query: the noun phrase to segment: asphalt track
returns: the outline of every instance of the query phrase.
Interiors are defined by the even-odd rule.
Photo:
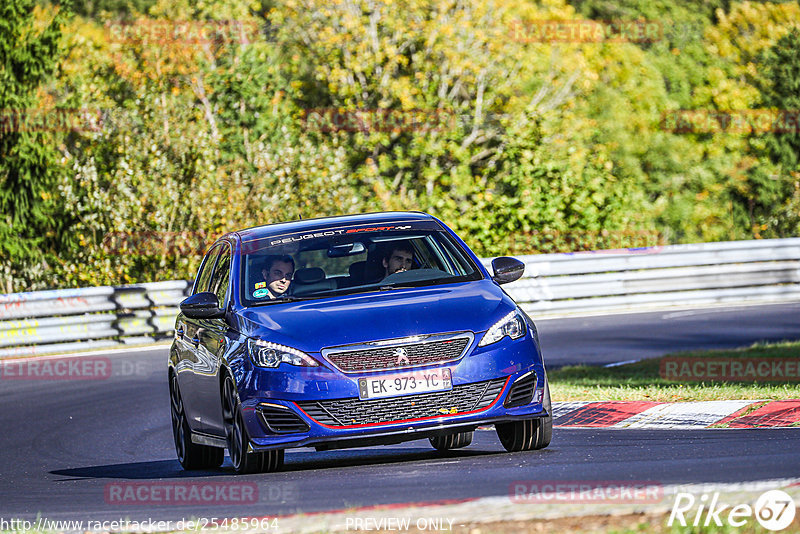
[[[175,459],[170,426],[165,366],[166,348],[109,354],[112,375],[95,380],[0,380],[0,519],[44,517],[50,519],[98,520],[135,519],[179,519],[193,517],[273,516],[396,503],[428,502],[506,495],[515,481],[627,480],[671,484],[750,481],[800,476],[800,429],[667,431],[588,429],[556,429],[551,446],[543,451],[505,454],[493,431],[478,431],[470,448],[443,454],[433,451],[425,440],[387,447],[324,452],[302,449],[287,452],[284,472],[234,477],[227,462],[222,468],[204,472],[184,472]],[[800,304],[538,321],[546,361],[551,367],[574,363],[606,364],[656,355],[675,350],[749,345],[753,342],[800,338]],[[226,482],[256,490],[245,504],[224,496],[199,504],[175,504],[146,499],[115,503],[110,492],[132,485],[156,485],[166,483],[213,485]]]

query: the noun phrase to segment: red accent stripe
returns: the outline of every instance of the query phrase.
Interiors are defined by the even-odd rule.
[[[752,408],[754,404],[759,404],[763,406],[769,402],[765,401],[760,402],[756,401],[752,403],[747,405],[733,413],[714,423],[711,426],[715,427],[727,424],[732,421],[739,418],[745,413]]]
[[[608,427],[625,420],[654,406],[666,403],[645,401],[637,402],[611,401],[613,402],[598,402],[589,404],[559,417],[554,421],[554,425],[562,427]]]
[[[439,418],[452,417],[471,414],[478,413],[488,410],[497,404],[498,401],[502,396],[509,382],[511,377],[509,376],[495,400],[488,406],[482,409],[465,412],[461,412],[454,414],[431,416],[426,417],[391,421],[356,425],[334,426],[326,425],[318,421],[309,415],[295,402],[293,402],[297,409],[317,424],[326,428],[335,429],[343,429],[360,428],[384,425],[400,424],[404,423],[435,419]]]
[[[752,412],[729,422],[729,428],[783,427],[788,426],[796,423],[800,423],[800,400],[787,400],[783,401],[772,401]]]

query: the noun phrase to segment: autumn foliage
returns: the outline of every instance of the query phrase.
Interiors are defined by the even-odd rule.
[[[725,128],[725,117],[796,113],[800,64],[799,3],[723,3],[628,0],[611,5],[601,1],[425,0],[130,1],[99,1],[67,18],[60,6],[37,7],[33,0],[8,0],[0,31],[2,82],[26,98],[14,104],[11,89],[0,90],[2,106],[32,110],[69,109],[97,119],[88,127],[47,129],[32,135],[4,122],[0,132],[0,237],[24,239],[24,246],[3,245],[1,273],[4,291],[140,282],[194,277],[204,244],[231,230],[292,219],[380,210],[424,210],[446,220],[481,255],[519,254],[657,245],[669,243],[796,236],[800,230],[800,174],[797,130]],[[21,38],[50,44],[26,48],[31,63],[44,65],[40,77],[17,79],[9,69]],[[720,128],[678,127],[676,121],[685,116],[705,117]],[[35,145],[41,153],[21,178],[16,162]],[[53,20],[61,33],[56,47]]]

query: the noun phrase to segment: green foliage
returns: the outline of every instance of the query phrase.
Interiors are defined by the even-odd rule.
[[[762,62],[765,68],[764,77],[766,82],[762,92],[764,106],[787,112],[786,131],[775,132],[767,137],[767,145],[773,162],[790,171],[800,170],[800,126],[797,122],[800,111],[800,28],[795,27],[791,32],[783,37],[773,46],[765,52]]]
[[[32,0],[6,0],[0,7],[0,112],[4,123],[0,136],[0,255],[3,259],[1,275],[7,290],[13,288],[12,279],[23,280],[23,287],[32,284],[36,276],[42,276],[48,257],[52,258],[68,240],[66,235],[67,222],[63,216],[54,188],[60,169],[53,139],[39,130],[53,125],[54,118],[58,113],[53,105],[41,99],[38,90],[51,79],[62,51],[60,49],[61,27],[69,17],[68,9],[58,9],[49,20],[37,21]]]
[[[66,12],[41,1],[13,0],[2,7],[0,108],[90,108],[104,119],[94,128],[63,132],[2,132],[0,171],[0,248],[3,274],[16,290],[193,277],[205,245],[220,234],[239,228],[298,218],[378,210],[425,210],[447,221],[479,254],[519,254],[797,235],[800,210],[797,133],[673,131],[664,126],[664,113],[694,109],[723,112],[762,107],[798,110],[798,3],[702,2],[691,0],[591,0],[523,2],[508,0],[202,0],[97,0],[81,3],[62,35]],[[659,23],[658,38],[641,42],[548,42],[526,33],[539,21],[578,21],[588,18],[603,22],[644,20]],[[61,45],[68,51],[52,80]]]
[[[800,28],[796,27],[765,52],[761,62],[764,66],[764,82],[762,86],[762,101],[765,108],[777,110],[776,126],[757,147],[762,148],[776,167],[769,172],[754,174],[753,181],[757,180],[758,202],[760,216],[771,235],[783,237],[796,236],[800,231]]]
[[[74,0],[73,7],[75,13],[82,16],[91,17],[98,17],[110,15],[130,15],[134,13],[145,13],[155,2],[155,0]]]

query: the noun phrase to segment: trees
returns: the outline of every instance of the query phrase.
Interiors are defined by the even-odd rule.
[[[41,279],[47,260],[58,254],[68,237],[66,229],[69,223],[61,210],[55,188],[60,167],[53,137],[47,131],[63,129],[58,110],[39,93],[43,85],[51,80],[62,53],[60,46],[61,27],[69,17],[68,6],[64,5],[48,20],[41,20],[42,11],[34,11],[34,0],[5,0],[0,7],[0,112],[2,116],[2,129],[0,133],[0,254],[3,258],[1,277],[5,279],[2,290],[10,291],[30,286],[36,278]],[[12,280],[18,280],[16,287]]]
[[[781,71],[790,74],[796,59],[791,59],[793,40],[789,36],[800,17],[800,6],[797,2],[775,3],[756,3],[746,1],[732,4],[728,11],[717,10],[718,23],[708,29],[706,46],[715,62],[709,66],[709,82],[698,91],[698,105],[722,112],[765,117],[769,109],[795,105],[790,98],[791,84],[781,80]],[[732,164],[719,185],[730,206],[731,219],[738,230],[736,238],[793,236],[797,231],[797,217],[786,207],[792,196],[797,197],[796,179],[791,178],[792,171],[774,151],[776,139],[789,139],[783,134],[770,133],[771,127],[748,127],[712,137],[729,152]]]
[[[783,170],[790,172],[800,171],[800,126],[797,122],[800,111],[800,27],[795,27],[792,31],[781,38],[763,54],[762,64],[764,68],[764,81],[761,85],[762,101],[765,107],[778,110],[780,122],[768,138],[767,148],[773,162],[782,166]],[[780,112],[786,112],[781,117]]]
[[[42,68],[37,76],[15,78],[17,71],[4,67],[3,107],[87,107],[103,115],[97,128],[66,132],[16,132],[2,139],[4,150],[17,154],[0,162],[2,185],[0,232],[3,271],[22,287],[96,285],[193,276],[199,260],[200,236],[209,240],[231,229],[303,217],[393,209],[422,209],[446,219],[481,254],[548,252],[797,234],[799,195],[795,132],[673,131],[665,124],[664,115],[684,109],[724,114],[761,107],[797,109],[797,35],[790,30],[800,18],[797,2],[776,3],[623,0],[613,4],[599,0],[520,2],[509,0],[247,0],[97,0],[65,30],[68,54],[53,83]],[[534,34],[543,23],[587,24],[586,16],[609,29],[617,20],[658,22],[656,39],[569,40]],[[64,13],[43,8],[31,19],[21,7],[2,20],[4,66],[18,46],[47,33],[22,31],[29,18],[42,29]],[[133,247],[108,250],[109,236],[148,235],[144,252]],[[55,36],[45,45],[20,47],[35,59],[55,51]],[[29,103],[8,103],[10,95],[28,95]],[[30,0],[15,0],[6,6],[30,6]],[[11,162],[24,173],[9,174]]]
[[[775,173],[765,176],[760,176],[758,206],[771,234],[780,237],[800,235],[800,28],[796,27],[782,37],[771,47],[763,53],[761,63],[764,68],[764,81],[761,85],[762,100],[763,106],[776,111],[776,118],[771,132],[766,133],[763,143],[758,146],[777,167]]]

